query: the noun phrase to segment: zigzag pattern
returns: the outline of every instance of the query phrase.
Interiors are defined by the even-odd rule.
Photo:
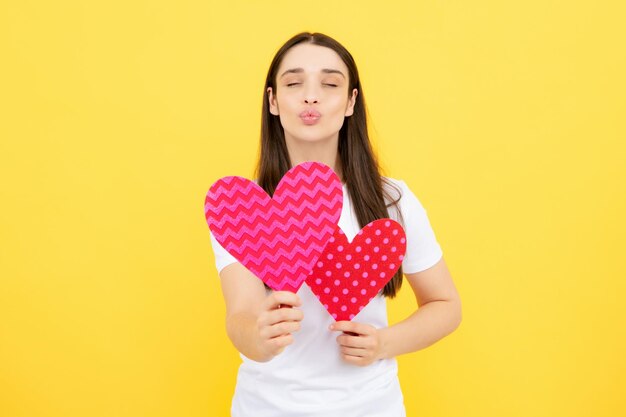
[[[216,217],[219,211],[220,219],[219,224],[216,225],[220,228],[224,228],[224,223],[230,223],[231,227],[236,224],[242,221],[251,221],[251,219],[257,220],[260,217],[267,222],[272,215],[277,215],[281,217],[286,217],[295,208],[291,205],[281,209],[277,208],[277,211],[269,213],[263,209],[264,205],[268,204],[267,200],[262,202],[259,201],[258,196],[254,196],[252,199],[259,202],[258,204],[248,207],[241,205],[251,211],[250,215],[243,215],[240,207],[234,209],[229,205],[224,204],[224,202],[220,202],[221,210],[218,210],[212,207],[205,208],[205,212],[210,211],[212,216]],[[303,208],[308,212],[315,214],[319,212],[320,206],[324,205],[328,209],[332,210],[333,206],[328,206],[334,202],[324,200],[318,200],[317,202],[313,201],[302,201],[302,203],[308,202],[311,203]],[[254,227],[263,226],[260,223],[254,224],[250,222],[249,226]],[[308,196],[302,200],[310,200]]]
[[[271,199],[263,189],[250,180],[236,176],[223,177],[210,187],[205,200],[205,217],[211,231],[222,246],[252,272],[273,289],[297,292],[322,252],[336,227],[342,210],[343,196],[341,181],[329,166],[316,162],[305,162],[289,170],[280,181]]]

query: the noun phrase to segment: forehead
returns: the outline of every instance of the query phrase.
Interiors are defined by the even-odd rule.
[[[338,54],[333,50],[327,47],[306,43],[302,43],[290,48],[284,56],[278,70],[278,76],[284,71],[291,68],[303,68],[305,72],[318,72],[322,69],[337,69],[344,73],[347,78],[347,67]]]

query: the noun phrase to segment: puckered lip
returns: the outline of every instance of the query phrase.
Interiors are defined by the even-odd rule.
[[[321,114],[317,111],[313,109],[309,109],[302,111],[299,115],[299,117],[304,118],[317,118],[321,117]]]

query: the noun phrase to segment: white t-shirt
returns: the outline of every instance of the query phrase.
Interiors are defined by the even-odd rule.
[[[300,330],[293,333],[294,342],[272,360],[262,363],[254,361],[239,353],[243,361],[240,365],[230,415],[237,417],[401,417],[406,415],[397,373],[397,362],[395,358],[380,360],[362,368],[342,361],[336,337],[341,333],[327,329],[334,320],[312,292],[307,284],[303,283],[297,294],[301,297],[303,316]],[[426,211],[415,195],[402,180],[388,178],[403,192],[399,203],[407,239],[407,249],[402,265],[405,274],[418,272],[429,268],[438,262],[443,255],[429,222]],[[354,318],[354,322],[366,323],[378,328],[387,327],[386,297],[378,295]],[[342,212],[338,224],[350,241],[361,230],[344,183]],[[211,233],[211,241],[214,252],[218,274],[225,266],[238,261],[223,248]],[[395,210],[390,206],[389,217],[398,220]],[[397,193],[390,189],[391,195],[397,199]]]

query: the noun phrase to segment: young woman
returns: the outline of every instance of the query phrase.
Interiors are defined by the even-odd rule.
[[[396,356],[425,348],[452,332],[461,322],[461,303],[423,206],[403,181],[382,176],[368,137],[365,103],[356,65],[350,53],[338,42],[324,34],[304,32],[294,36],[279,49],[270,66],[266,80],[262,112],[261,145],[256,181],[271,196],[282,176],[292,167],[304,161],[318,161],[330,166],[342,180],[344,199],[339,225],[350,241],[367,223],[380,218],[391,217],[403,225],[407,238],[407,249],[401,268],[378,295],[351,321],[335,322],[304,282],[297,294],[284,291],[272,291],[233,257],[211,236],[211,240],[226,306],[226,328],[230,339],[241,355],[243,362],[240,366],[231,410],[232,416],[338,416],[345,417],[383,416],[394,417],[405,416],[402,392],[398,381]],[[418,309],[406,319],[391,326],[387,322],[386,297],[394,297],[402,284],[403,274],[415,294]]]

